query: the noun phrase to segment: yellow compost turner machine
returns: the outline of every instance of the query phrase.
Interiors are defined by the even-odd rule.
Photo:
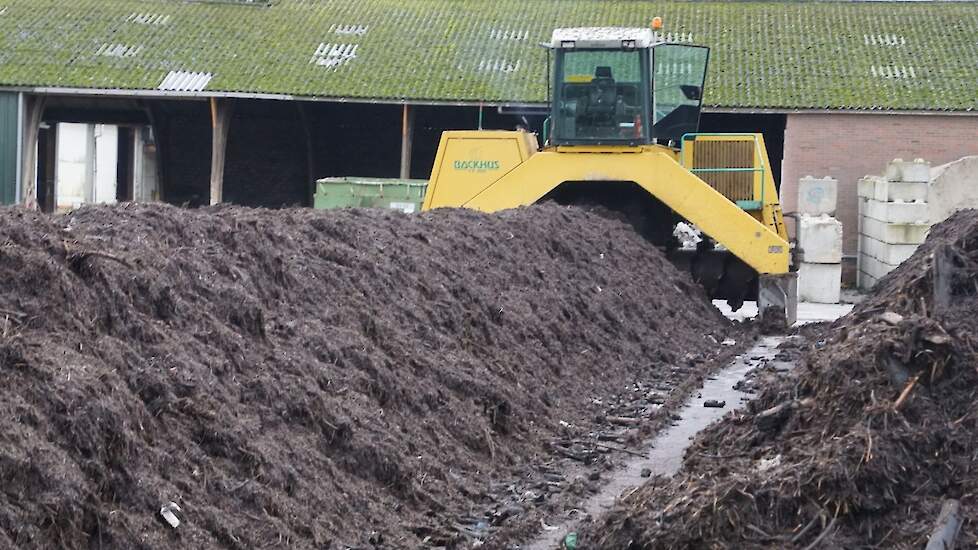
[[[789,324],[795,321],[797,296],[795,273],[789,272],[789,244],[764,142],[760,134],[697,134],[709,51],[706,47],[665,42],[650,28],[568,28],[555,30],[548,46],[553,52],[551,114],[545,126],[545,146],[541,149],[534,134],[523,131],[446,131],[442,136],[422,208],[463,207],[489,212],[551,200],[563,204],[597,205],[621,212],[649,241],[665,248],[673,261],[690,271],[714,299],[726,299],[735,311],[745,300],[756,299],[761,315],[784,314]],[[680,221],[693,225],[703,236],[695,246],[683,246],[676,237],[675,228]]]

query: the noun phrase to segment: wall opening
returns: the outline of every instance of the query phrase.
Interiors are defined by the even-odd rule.
[[[37,200],[40,209],[47,212],[65,212],[87,204],[124,202],[158,200],[158,183],[155,170],[149,171],[139,170],[143,165],[155,166],[155,147],[148,147],[142,136],[151,135],[146,126],[65,122],[45,122],[38,133],[37,178]]]

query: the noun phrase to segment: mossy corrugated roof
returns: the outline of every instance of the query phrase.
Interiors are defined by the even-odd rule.
[[[0,86],[157,90],[171,70],[212,74],[202,93],[241,92],[358,100],[541,103],[546,97],[546,51],[537,45],[547,40],[555,26],[645,25],[655,14],[664,17],[668,34],[713,48],[705,104],[722,108],[931,110],[962,111],[978,110],[978,4],[967,2],[655,2],[636,0],[272,0],[267,5],[161,0],[0,0]]]

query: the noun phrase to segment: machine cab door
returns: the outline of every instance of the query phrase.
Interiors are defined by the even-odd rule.
[[[671,44],[657,44],[652,49],[652,136],[660,143],[671,141],[679,142],[683,134],[696,132],[698,128],[709,53],[709,48],[700,46]]]

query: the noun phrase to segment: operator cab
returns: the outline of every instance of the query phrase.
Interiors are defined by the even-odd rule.
[[[678,142],[684,134],[696,132],[698,127],[709,49],[702,46],[668,43],[650,28],[556,28],[548,45],[554,54],[550,144],[556,145],[631,145]]]

